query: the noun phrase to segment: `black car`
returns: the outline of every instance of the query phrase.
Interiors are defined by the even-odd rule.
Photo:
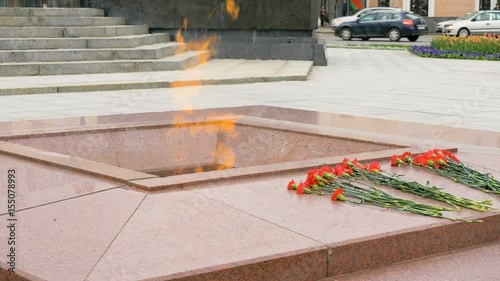
[[[353,22],[344,22],[335,28],[335,35],[342,38],[344,40],[350,40],[353,38],[360,38],[363,40],[368,40],[371,38],[388,38],[392,41],[399,41],[402,37],[406,37],[410,41],[416,41],[420,35],[428,34],[428,27],[425,20],[420,16],[415,14],[402,11],[393,11],[386,10],[382,11],[377,11],[366,15]]]

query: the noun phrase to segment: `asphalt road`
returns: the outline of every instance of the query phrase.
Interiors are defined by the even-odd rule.
[[[403,38],[398,42],[393,42],[386,38],[372,38],[367,41],[363,41],[359,38],[354,38],[349,41],[345,41],[340,38],[335,36],[333,31],[329,28],[325,27],[321,27],[316,30],[316,36],[320,39],[324,40],[328,45],[334,45],[357,44],[361,45],[380,44],[396,44],[405,46],[406,45],[410,46],[417,45],[430,45],[431,39],[437,35],[431,34],[418,37],[420,38],[415,42],[410,42],[407,38]]]

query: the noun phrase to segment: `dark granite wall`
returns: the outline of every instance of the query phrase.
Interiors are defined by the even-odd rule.
[[[218,58],[266,59],[301,60],[312,60],[315,65],[326,65],[327,61],[324,44],[320,42],[313,35],[316,28],[321,0],[235,0],[240,10],[238,18],[233,20],[226,10],[226,0],[92,0],[93,7],[105,9],[108,16],[116,16],[125,17],[128,24],[148,24],[152,32],[168,32],[172,40],[177,31],[183,27],[183,21],[187,18],[188,25],[182,34],[186,41],[202,38],[215,33],[218,41],[212,45],[213,57]]]
[[[105,8],[110,16],[124,16],[129,24],[148,24],[151,28],[160,29],[178,29],[182,27],[183,18],[187,18],[189,29],[222,29],[279,30],[312,30],[316,28],[320,5],[320,0],[236,0],[236,4],[240,7],[239,18],[234,21],[225,11],[226,0],[103,0],[93,0],[93,6],[97,8]]]

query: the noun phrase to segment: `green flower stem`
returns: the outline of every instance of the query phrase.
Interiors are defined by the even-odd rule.
[[[442,211],[451,211],[454,209],[428,205],[401,198],[395,197],[377,188],[366,189],[356,185],[349,181],[342,179],[336,179],[324,184],[321,188],[321,193],[324,194],[324,192],[333,193],[338,188],[342,188],[346,197],[357,199],[360,201],[346,200],[349,202],[356,204],[368,204],[386,208],[411,212],[417,214],[428,216],[453,220],[457,220],[443,216]]]
[[[447,165],[446,165],[441,169],[432,168],[441,175],[450,178],[456,179],[456,181],[469,186],[476,189],[489,193],[500,194],[500,181],[496,180],[491,174],[487,173],[482,173],[464,165],[463,163],[458,163],[450,159]],[[442,170],[447,171],[442,173]]]
[[[434,186],[425,186],[417,182],[410,182],[402,180],[396,176],[387,174],[376,174],[354,167],[353,168],[356,175],[361,177],[368,181],[376,183],[378,185],[382,185],[392,187],[402,191],[414,194],[447,203],[459,210],[459,206],[462,207],[478,211],[485,212],[489,209],[497,209],[491,206],[491,200],[477,201],[470,199],[456,196],[442,191]]]
[[[442,176],[450,179],[454,181],[484,192],[489,193],[500,195],[500,181],[496,180],[491,174],[487,173],[481,173],[461,163],[456,162],[452,159],[448,157],[448,163],[445,165],[441,165],[441,168],[437,168],[428,166],[426,168]],[[415,167],[422,167],[411,164],[405,163],[403,164]]]

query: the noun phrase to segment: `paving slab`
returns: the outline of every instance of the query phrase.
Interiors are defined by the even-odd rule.
[[[21,17],[38,16],[49,16],[54,17],[58,16],[67,17],[69,16],[74,17],[87,17],[104,16],[104,9],[80,8],[53,8],[55,7],[47,8],[22,8],[18,7],[14,8],[10,8],[2,7],[0,10],[0,16],[11,16]]]
[[[160,278],[167,280],[177,277],[187,277],[191,274],[226,269],[238,264],[242,265],[262,261],[262,257],[284,257],[308,251],[326,251],[324,246],[317,242],[245,213],[190,192],[176,192],[148,196],[89,276],[87,280],[138,280],[150,278]],[[295,268],[274,268],[275,272],[264,270],[250,273],[257,279],[295,278],[299,275],[301,280],[314,280],[326,272],[326,255],[319,254],[315,261],[311,260]],[[139,266],[129,266],[139,260]]]
[[[40,16],[35,16],[31,17],[0,17],[0,26],[5,27],[31,27],[35,26],[52,27],[72,27],[76,26],[80,27],[89,26],[104,26],[121,25],[125,25],[125,19],[120,17],[62,17]]]
[[[17,210],[27,209],[52,203],[70,199],[119,187],[123,185],[117,182],[103,179],[99,179],[83,174],[45,164],[38,163],[25,159],[21,159],[1,154],[0,157],[0,172],[6,175],[9,170],[14,170],[17,178],[17,199],[16,206]],[[6,189],[0,190],[0,198],[6,202],[8,194]],[[0,215],[6,214],[7,209],[0,210]]]
[[[217,60],[213,59],[204,64],[181,71],[169,71],[122,73],[92,74],[82,75],[65,75],[63,81],[60,76],[52,76],[34,77],[30,76],[18,77],[0,77],[0,95],[7,95],[24,93],[29,94],[91,91],[108,91],[120,89],[151,88],[160,88],[196,85],[253,83],[258,82],[298,80],[306,80],[312,66],[312,62],[302,61],[270,61],[224,60]],[[85,61],[85,65],[91,66],[93,64]]]
[[[73,61],[23,62],[16,63],[12,62],[0,63],[0,75],[5,77],[16,76],[34,76],[80,74],[111,73],[129,73],[151,71],[162,71],[181,70],[196,65],[207,60],[209,56],[209,51],[187,51],[172,56],[164,57],[157,59],[137,59],[131,60],[127,59],[105,60],[85,60],[81,61],[77,60]],[[106,56],[106,50],[97,50],[96,53]],[[90,52],[89,57],[94,56],[93,52]],[[93,89],[99,90],[98,84]],[[166,50],[167,55],[171,50]],[[37,57],[37,51],[33,54]],[[122,56],[127,56],[127,54],[122,54]]]
[[[148,25],[113,25],[111,26],[99,26],[77,27],[0,27],[0,38],[58,38],[63,37],[67,38],[78,37],[109,37],[127,35],[148,34]]]
[[[61,36],[61,38],[0,38],[0,49],[17,51],[22,50],[30,50],[65,49],[87,49],[118,48],[132,48],[144,45],[159,43],[168,42],[169,38],[167,34],[155,33],[157,34],[150,34],[128,35],[116,37],[88,37],[70,38]]]
[[[144,194],[122,189],[115,189],[108,191],[94,194],[22,211],[16,212],[17,226],[17,268],[28,272],[42,280],[83,280],[99,261],[111,243],[121,231],[144,198]],[[7,241],[8,231],[1,231],[0,236],[1,241]],[[7,252],[8,243],[2,243],[2,252]],[[6,262],[7,257],[2,257],[2,263]],[[7,220],[6,214],[0,219]]]
[[[174,42],[154,43],[147,45],[143,45],[130,48],[110,48],[88,49],[87,45],[78,47],[71,49],[31,50],[0,50],[0,57],[4,63],[17,63],[40,62],[72,62],[83,61],[138,60],[144,60],[161,59],[181,52],[185,45]]]

